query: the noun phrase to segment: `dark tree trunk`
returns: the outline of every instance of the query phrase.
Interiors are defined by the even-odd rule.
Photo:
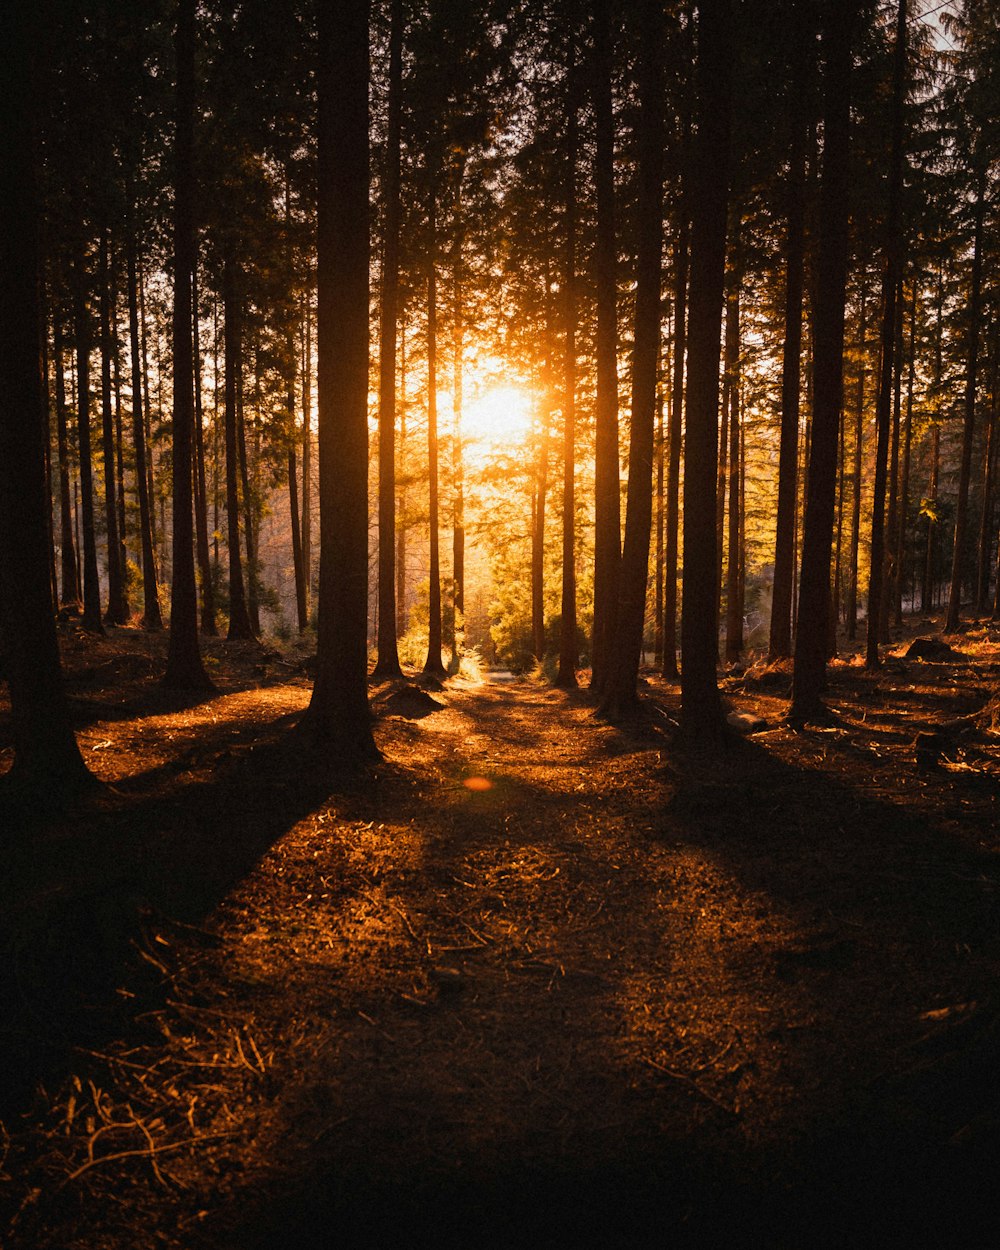
[[[897,571],[895,605],[895,625],[901,628],[903,623],[903,585],[904,561],[906,554],[906,537],[909,503],[912,429],[915,375],[915,346],[917,305],[916,284],[914,280],[911,294],[907,376],[907,390],[900,483],[895,562]]]
[[[405,480],[400,484],[397,514],[396,556],[396,620],[397,639],[407,632],[408,618],[406,606],[406,567],[407,535],[409,526],[407,484]],[[405,463],[407,431],[407,412],[406,395],[407,377],[406,354],[406,325],[405,314],[400,331],[400,368],[399,421],[399,452],[401,461]]]
[[[201,628],[205,635],[217,636],[214,595],[208,535],[208,506],[205,459],[202,384],[202,373],[196,256],[192,277],[192,319],[194,378],[194,484],[196,548],[201,606]]]
[[[236,371],[236,424],[238,461],[242,496],[246,558],[247,588],[247,605],[251,627],[254,635],[259,637],[261,630],[259,613],[258,570],[256,535],[256,494],[251,490],[250,465],[247,448],[242,357],[242,338],[239,344],[241,355]],[[259,387],[259,375],[256,382]]]
[[[135,479],[139,508],[140,541],[143,579],[143,627],[154,632],[162,629],[162,618],[158,595],[156,566],[152,530],[152,513],[147,472],[147,454],[143,405],[142,367],[140,342],[136,244],[131,211],[126,242],[126,272],[131,360],[132,410],[132,426],[135,460]]]
[[[437,353],[436,206],[432,180],[428,213],[427,338],[427,402],[428,442],[429,532],[429,592],[428,651],[423,670],[426,675],[439,678],[446,674],[442,659],[442,627],[440,561],[437,399]]]
[[[576,688],[578,659],[576,600],[575,535],[575,420],[577,373],[577,328],[576,257],[577,241],[577,173],[579,108],[577,94],[577,68],[575,60],[575,30],[570,35],[570,46],[567,73],[566,192],[564,209],[565,261],[563,280],[565,331],[564,392],[562,408],[563,430],[562,570],[559,661],[555,684],[562,688]]]
[[[726,639],[725,654],[727,662],[737,662],[743,650],[743,608],[740,590],[740,579],[742,562],[741,543],[741,426],[740,403],[740,304],[739,273],[734,276],[734,288],[731,294],[727,316],[727,356],[731,350],[729,389],[729,425],[730,437],[728,499],[727,597]],[[728,319],[732,316],[732,346],[728,344],[729,334]]]
[[[73,531],[73,512],[70,488],[70,471],[65,386],[63,346],[63,331],[61,313],[57,307],[53,319],[56,427],[60,504],[60,544],[61,602],[70,606],[80,603],[80,589]]]
[[[312,412],[311,398],[312,378],[311,293],[307,284],[305,304],[305,338],[303,368],[303,443],[302,466],[302,563],[307,615],[311,605],[312,535]]]
[[[594,174],[596,194],[596,238],[594,256],[597,325],[596,329],[595,476],[594,605],[591,689],[603,694],[610,640],[613,635],[621,554],[617,350],[617,303],[614,162],[614,130],[612,106],[613,47],[607,0],[595,0],[592,23],[594,49],[592,91],[596,131]]]
[[[230,611],[227,636],[229,640],[244,640],[254,637],[246,600],[240,545],[237,431],[237,411],[238,376],[242,363],[240,303],[233,261],[227,260],[224,266],[222,284],[224,327],[226,505]]]
[[[791,618],[795,557],[795,533],[798,468],[805,245],[806,172],[805,161],[809,123],[794,122],[789,166],[786,241],[786,271],[781,396],[781,406],[774,578],[768,656],[771,661],[792,656]],[[804,71],[798,81],[804,86]]]
[[[677,591],[680,469],[685,388],[685,360],[687,336],[687,299],[689,224],[682,188],[679,230],[674,252],[674,333],[670,408],[667,447],[664,576],[664,612],[663,677],[677,681]]]
[[[898,520],[899,474],[902,403],[903,312],[902,297],[902,279],[900,278],[896,294],[896,317],[893,353],[893,400],[890,438],[888,480],[888,501],[882,598],[879,610],[879,642],[886,646],[890,641],[890,612],[899,578],[899,570],[896,561],[896,543]]]
[[[848,207],[852,42],[857,6],[854,0],[829,0],[825,15],[824,146],[813,336],[813,407],[793,681],[790,721],[798,723],[825,713],[821,696],[825,683],[830,601],[830,568],[836,482],[837,444],[843,397],[844,301],[848,260]]]
[[[178,0],[174,43],[177,69],[175,146],[173,360],[173,486],[171,615],[165,683],[170,688],[210,690],[213,686],[204,669],[199,650],[193,526],[193,496],[194,393],[192,322],[192,278],[196,257],[194,222],[194,174],[193,149],[194,127],[195,0]]]
[[[728,0],[707,0],[699,5],[698,104],[698,129],[690,198],[692,237],[689,304],[687,413],[684,458],[684,530],[682,640],[682,732],[690,740],[717,740],[722,730],[721,704],[717,684],[718,623],[717,614],[717,555],[715,513],[719,393],[719,355],[724,289],[726,234],[730,159],[731,98],[731,6]]]
[[[91,779],[77,748],[63,691],[49,571],[49,537],[46,514],[50,506],[45,479],[45,392],[41,361],[42,328],[39,292],[39,235],[40,213],[35,164],[38,148],[35,131],[38,48],[44,46],[45,33],[34,6],[13,3],[0,9],[0,45],[4,49],[5,83],[0,98],[0,150],[4,155],[4,175],[0,182],[0,604],[15,756],[9,778],[24,787],[31,800],[50,799],[86,785]]]
[[[965,543],[975,421],[981,307],[983,227],[986,203],[986,167],[984,162],[977,170],[974,227],[974,243],[969,306],[968,341],[962,448],[958,492],[956,503],[952,570],[945,630],[954,633],[960,625],[961,591],[966,566]]]
[[[453,335],[453,437],[452,450],[453,496],[453,606],[451,648],[452,652],[451,671],[458,672],[464,633],[465,566],[464,483],[462,432],[464,331],[462,305],[462,247],[460,179],[455,194],[455,228],[452,277],[453,309],[452,323]]]
[[[990,611],[990,599],[989,594],[992,557],[995,541],[993,518],[993,484],[995,473],[997,434],[997,359],[996,344],[994,341],[990,388],[990,408],[983,462],[983,479],[977,566],[976,607],[979,614]]]
[[[533,655],[540,664],[545,654],[544,579],[545,533],[552,415],[552,342],[550,276],[546,273],[542,298],[544,311],[544,357],[543,392],[539,402],[540,423],[537,433],[537,455],[534,490],[532,498],[531,592],[532,636]]]
[[[84,603],[83,626],[92,632],[103,633],[101,617],[100,587],[97,558],[94,509],[90,403],[90,366],[91,332],[90,313],[85,299],[86,275],[82,263],[75,274],[74,311],[77,365],[77,398],[79,469],[82,524],[83,578]]]
[[[152,400],[149,375],[146,313],[145,308],[145,288],[143,271],[140,267],[138,277],[138,293],[141,348],[141,363],[143,414],[146,455],[147,493],[150,509],[150,529],[155,553],[160,539],[157,528],[154,459],[152,440]]]
[[[879,667],[879,649],[886,551],[885,534],[885,502],[894,361],[897,295],[902,263],[901,208],[904,155],[903,147],[906,63],[907,59],[906,2],[898,1],[893,77],[892,125],[884,266],[882,288],[881,362],[876,415],[877,437],[871,532],[871,554],[867,613],[866,667],[873,671]]]
[[[654,600],[654,667],[662,673],[664,633],[664,595],[663,572],[665,521],[665,500],[664,496],[665,482],[665,420],[663,385],[658,376],[656,404],[656,424],[654,450],[655,472],[655,499]]]
[[[857,634],[857,597],[859,578],[859,559],[863,450],[864,410],[866,371],[866,297],[865,276],[862,272],[860,283],[859,327],[852,476],[852,513],[849,578],[847,600],[845,610],[846,636],[849,641],[855,641]]]
[[[111,304],[108,231],[102,229],[99,247],[99,299],[101,378],[102,448],[107,546],[108,605],[106,620],[112,624],[121,625],[127,622],[129,613],[124,591],[124,573],[119,535],[116,489],[116,470],[112,384]]]
[[[368,538],[367,523],[369,319],[369,9],[366,0],[336,0],[319,8],[318,134],[319,445],[321,552],[317,678],[302,728],[330,748],[336,763],[356,763],[379,756],[373,737],[367,693],[367,604]]]
[[[402,0],[392,0],[389,45],[388,122],[383,190],[384,200],[384,228],[380,301],[380,331],[378,453],[379,475],[378,512],[378,614],[376,675],[383,679],[402,676],[398,655],[395,593],[396,493],[395,453],[396,398],[396,349],[398,310],[401,206],[400,199],[402,53],[403,25]]]
[[[664,128],[663,7],[655,0],[640,0],[635,13],[640,40],[637,67],[639,110],[637,125],[638,181],[636,282],[628,476],[625,526],[615,630],[601,712],[614,720],[627,716],[637,705],[637,681],[642,653],[652,516],[652,479],[661,310],[662,199]]]

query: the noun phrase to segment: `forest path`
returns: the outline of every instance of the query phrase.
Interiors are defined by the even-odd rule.
[[[228,693],[159,720],[94,720],[89,730],[122,794],[117,818],[150,867],[138,876],[152,906],[137,943],[143,958],[120,974],[135,1019],[113,1018],[75,1052],[73,1079],[53,1089],[30,1203],[12,1247],[134,1247],[138,1229],[158,1228],[157,1244],[180,1250],[410,1244],[468,1245],[721,1244],[733,1222],[815,1230],[815,1219],[860,1220],[870,1196],[893,1227],[927,1218],[910,1193],[893,1205],[884,1132],[869,1136],[866,1117],[885,1114],[885,1074],[909,1072],[930,1011],[947,1009],[941,1026],[973,1016],[999,966],[993,870],[958,840],[941,804],[960,801],[988,813],[992,799],[961,773],[916,781],[905,772],[895,704],[861,741],[870,708],[845,697],[843,734],[772,732],[714,757],[678,756],[660,735],[630,736],[595,721],[588,698],[523,681],[453,682],[436,699],[445,706],[419,719],[381,714],[375,732],[387,758],[366,784],[333,790],[280,747],[287,725],[309,696],[303,682]],[[973,1117],[966,1103],[931,1112],[906,1110],[935,1141]],[[851,1123],[844,1145],[818,1146],[833,1125]],[[97,846],[107,827],[73,832]],[[174,884],[158,881],[172,855]],[[156,755],[136,765],[135,747]]]

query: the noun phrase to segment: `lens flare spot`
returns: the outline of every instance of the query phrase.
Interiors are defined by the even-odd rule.
[[[464,787],[474,792],[482,792],[487,791],[493,788],[493,784],[488,778],[480,776],[472,776],[465,779],[463,782]]]

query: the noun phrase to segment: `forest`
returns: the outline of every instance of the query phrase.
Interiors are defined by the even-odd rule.
[[[0,21],[0,843],[0,1245],[15,1250],[272,1250],[329,1246],[988,1246],[1000,1239],[1000,1000],[1000,2],[978,0],[7,0]]]

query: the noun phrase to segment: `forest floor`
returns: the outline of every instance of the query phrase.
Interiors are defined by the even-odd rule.
[[[429,699],[372,687],[382,763],[350,785],[309,765],[286,741],[310,689],[298,655],[212,641],[205,649],[219,692],[185,706],[158,686],[164,641],[125,629],[95,640],[62,626],[68,683],[81,746],[92,769],[113,788],[67,813],[9,808],[4,815],[0,929],[0,1244],[11,1250],[270,1250],[327,1246],[989,1246],[1000,1231],[995,1169],[1000,1145],[1000,772],[995,705],[1000,674],[1000,630],[974,624],[938,662],[902,659],[909,637],[936,633],[937,621],[915,621],[876,677],[849,651],[831,667],[832,724],[796,733],[782,726],[789,678],[760,665],[722,682],[731,707],[764,717],[769,727],[708,753],[671,745],[678,689],[649,676],[642,693],[660,711],[630,733],[596,722],[589,696],[499,675],[452,681]],[[937,729],[942,738],[918,764],[915,734]],[[0,711],[0,769],[10,751]]]

